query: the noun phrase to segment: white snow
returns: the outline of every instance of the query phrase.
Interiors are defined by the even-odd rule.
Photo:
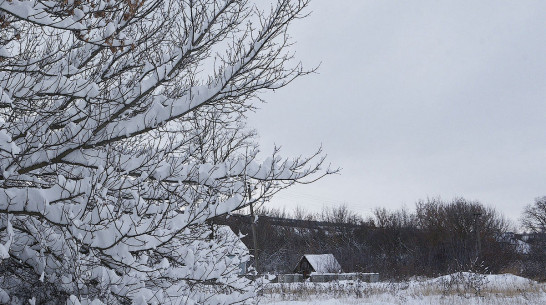
[[[490,275],[480,275],[468,273],[459,273],[431,279],[416,279],[400,282],[388,282],[366,283],[351,281],[343,281],[327,283],[320,283],[264,284],[264,295],[261,304],[274,305],[305,305],[309,304],[318,305],[363,304],[375,305],[430,304],[454,305],[481,304],[510,305],[514,304],[521,305],[527,304],[532,305],[546,304],[546,283],[538,283],[534,281],[510,274]],[[446,284],[446,279],[456,278],[460,281],[460,291]],[[479,277],[481,281],[473,283],[481,289],[478,293],[469,284],[472,277]]]
[[[309,262],[315,271],[315,273],[337,273],[341,271],[341,267],[339,263],[336,259],[333,254],[305,254],[302,258],[306,258]]]

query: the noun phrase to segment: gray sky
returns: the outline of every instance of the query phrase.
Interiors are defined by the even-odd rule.
[[[340,175],[327,177],[312,185],[297,186],[280,194],[269,205],[291,209],[297,205],[318,212],[323,206],[345,203],[353,210],[366,216],[376,207],[398,208],[405,206],[413,209],[416,200],[439,196],[447,200],[457,196],[478,201],[496,208],[509,218],[517,219],[524,205],[533,202],[534,197],[546,195],[546,13],[546,1],[458,1],[313,0],[310,6],[311,16],[293,25],[291,34],[298,43],[294,48],[299,59],[309,67],[320,64],[319,73],[298,80],[282,90],[264,95],[267,102],[250,120],[250,125],[258,129],[263,150],[270,151],[273,143],[281,145],[285,156],[308,154],[322,144],[330,162],[343,168]]]

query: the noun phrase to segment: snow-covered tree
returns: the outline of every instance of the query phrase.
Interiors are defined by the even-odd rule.
[[[265,200],[281,189],[296,183],[309,182],[331,172],[328,168],[320,171],[324,158],[318,152],[310,157],[282,159],[277,150],[263,162],[254,140],[255,133],[244,125],[244,113],[252,108],[262,90],[281,88],[297,77],[309,73],[293,61],[287,27],[293,21],[302,17],[308,0],[277,0],[265,9],[243,0],[0,0],[0,303],[51,303],[86,304],[92,301],[113,304],[227,304],[248,301],[254,296],[252,282],[236,276],[241,256],[231,255],[238,241],[212,236],[207,220],[249,205],[249,191],[253,200]]]

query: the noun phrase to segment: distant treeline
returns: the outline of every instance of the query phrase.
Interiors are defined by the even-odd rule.
[[[413,276],[434,276],[460,271],[470,271],[498,273],[508,272],[542,280],[546,279],[545,227],[529,225],[536,219],[528,212],[540,212],[540,203],[546,202],[546,197],[536,199],[535,205],[529,205],[521,219],[530,234],[514,234],[507,220],[494,209],[478,202],[459,198],[449,201],[438,199],[429,199],[417,202],[414,211],[404,209],[392,211],[377,207],[372,218],[364,219],[344,206],[328,208],[317,214],[309,213],[300,208],[291,214],[283,210],[262,208],[258,212],[257,233],[259,268],[261,273],[290,273],[303,254],[333,253],[345,272],[379,272],[383,278],[403,278]],[[229,225],[233,230],[248,235],[242,239],[249,249],[253,249],[249,217],[229,217],[220,221]]]

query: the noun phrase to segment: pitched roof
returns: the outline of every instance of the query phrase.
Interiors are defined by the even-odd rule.
[[[336,259],[333,254],[305,254],[302,258],[306,258],[311,265],[315,272],[320,273],[336,273],[341,272],[341,267],[339,263]]]

